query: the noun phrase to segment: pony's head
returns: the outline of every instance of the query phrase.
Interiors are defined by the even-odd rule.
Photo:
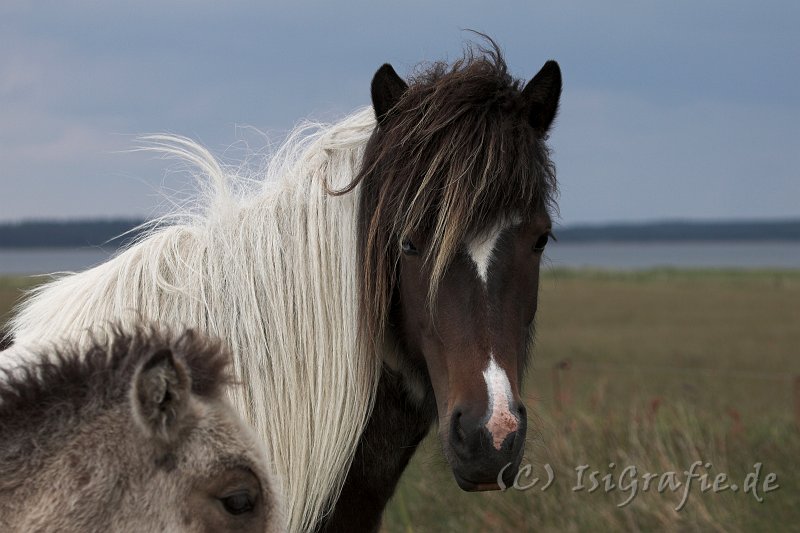
[[[262,533],[285,530],[281,506],[261,448],[251,430],[234,414],[225,397],[229,356],[220,343],[188,330],[178,337],[143,328],[129,334],[116,328],[86,349],[72,347],[41,354],[31,365],[0,372],[0,531],[245,531]]]
[[[526,410],[520,399],[520,387],[531,346],[541,257],[552,227],[549,214],[556,188],[554,169],[545,142],[557,110],[562,78],[557,63],[550,61],[526,84],[512,78],[497,47],[470,53],[452,65],[434,63],[406,84],[387,63],[377,71],[372,83],[372,97],[378,125],[366,149],[362,170],[349,188],[361,183],[360,221],[362,326],[370,339],[394,339],[402,353],[394,366],[402,371],[420,397],[434,393],[442,445],[459,485],[466,490],[496,489],[500,470],[508,480],[516,474],[523,452],[526,430]]]

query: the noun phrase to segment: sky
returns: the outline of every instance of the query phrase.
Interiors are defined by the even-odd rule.
[[[403,77],[422,61],[459,58],[471,28],[487,33],[499,43],[514,76],[529,80],[548,59],[558,60],[565,80],[560,113],[550,137],[560,185],[559,224],[675,219],[742,219],[800,217],[800,3],[788,1],[552,2],[420,1],[294,2],[200,1],[2,1],[0,16],[0,221],[155,215],[176,195],[187,194],[189,179],[171,163],[132,149],[139,135],[166,132],[192,137],[229,162],[277,141],[303,119],[332,121],[368,104],[370,79],[381,64],[389,61]]]

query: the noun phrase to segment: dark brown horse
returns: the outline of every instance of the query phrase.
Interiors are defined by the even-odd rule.
[[[512,78],[495,44],[487,48],[475,50],[453,64],[433,63],[405,82],[387,64],[378,70],[371,85],[374,110],[361,111],[306,138],[296,131],[267,166],[264,187],[253,188],[248,176],[231,176],[207,151],[184,138],[154,137],[157,146],[198,166],[212,184],[208,212],[148,231],[140,241],[107,263],[42,287],[21,306],[11,323],[15,346],[0,355],[0,363],[14,361],[25,347],[49,338],[77,337],[98,322],[138,318],[197,328],[223,338],[233,353],[236,378],[246,386],[231,392],[233,403],[268,447],[287,502],[291,530],[368,531],[379,527],[381,515],[418,443],[437,420],[443,449],[458,484],[467,491],[497,489],[500,471],[510,481],[522,458],[527,423],[520,388],[533,335],[541,255],[550,234],[550,216],[557,183],[545,141],[558,107],[562,81],[558,65],[551,60],[527,84]]]
[[[551,232],[550,208],[556,190],[555,173],[545,141],[557,111],[562,79],[557,63],[549,61],[527,85],[511,77],[494,42],[492,49],[471,53],[451,66],[437,62],[405,84],[388,63],[379,69],[372,82],[372,98],[378,124],[368,144],[361,172],[341,195],[361,185],[359,229],[362,325],[368,337],[393,346],[396,356],[385,361],[375,407],[338,503],[323,529],[330,531],[369,531],[379,528],[381,514],[417,445],[438,419],[441,445],[459,486],[468,491],[497,489],[501,470],[506,484],[516,475],[523,453],[527,422],[519,391],[531,349],[541,256]]]

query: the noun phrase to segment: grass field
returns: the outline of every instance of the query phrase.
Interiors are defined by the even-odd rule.
[[[7,276],[0,276],[0,331],[3,331],[3,326],[10,316],[14,305],[18,302],[23,295],[25,289],[31,288],[38,284],[45,278],[37,277]]]
[[[540,483],[531,490],[470,494],[458,490],[440,453],[438,439],[432,434],[414,459],[385,515],[385,532],[418,531],[797,531],[800,523],[800,432],[793,421],[793,378],[800,374],[800,272],[677,271],[670,270],[624,273],[550,270],[543,276],[533,368],[525,387],[530,415],[527,460]],[[696,479],[683,510],[675,512],[684,490],[642,493],[642,473],[684,472],[697,460],[711,463],[709,480],[724,471],[739,485],[756,462],[762,462],[761,484],[767,471],[776,473],[780,488],[763,496],[763,504],[740,492],[701,493]],[[612,473],[615,484],[625,466],[635,466],[639,475],[638,493],[627,507],[617,507],[633,490],[572,490],[577,484],[577,466],[586,465],[602,474]],[[569,360],[570,370],[559,370],[558,380],[562,398],[561,410],[554,399],[554,365]],[[544,465],[551,465],[556,478],[546,491],[538,490],[548,479]]]
[[[531,490],[470,494],[459,491],[442,457],[435,434],[425,442],[411,464],[385,515],[384,531],[654,531],[796,531],[800,522],[800,434],[795,420],[793,382],[800,373],[800,272],[658,270],[630,273],[550,270],[543,274],[534,362],[524,390],[530,414],[527,462],[540,483]],[[685,487],[659,493],[654,485],[644,492],[642,474],[677,471],[676,480],[686,482],[685,471],[697,460],[712,466],[697,470],[712,482],[717,474],[725,472],[740,491],[701,492],[700,479],[693,479],[687,503],[676,512]],[[625,466],[637,468],[637,492],[628,505],[617,507],[633,493],[629,468],[621,487],[606,491],[575,490],[579,465],[611,475],[616,485]],[[23,286],[32,283],[20,278],[0,278],[0,324]],[[757,487],[761,503],[740,487],[759,461],[762,465]],[[779,489],[763,494],[767,474],[774,472]],[[554,479],[545,492],[538,489],[547,481],[546,467],[552,468]],[[560,401],[553,395],[557,378]]]

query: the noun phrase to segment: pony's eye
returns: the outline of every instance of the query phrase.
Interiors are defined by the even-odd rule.
[[[534,252],[538,253],[543,252],[551,236],[551,233],[547,232],[540,237],[535,244],[533,248]]]
[[[246,491],[240,491],[221,498],[220,499],[223,506],[228,513],[234,515],[239,515],[253,511],[255,504],[254,498]]]
[[[402,251],[405,255],[418,255],[418,250],[410,240],[406,239],[402,241],[401,247]]]

